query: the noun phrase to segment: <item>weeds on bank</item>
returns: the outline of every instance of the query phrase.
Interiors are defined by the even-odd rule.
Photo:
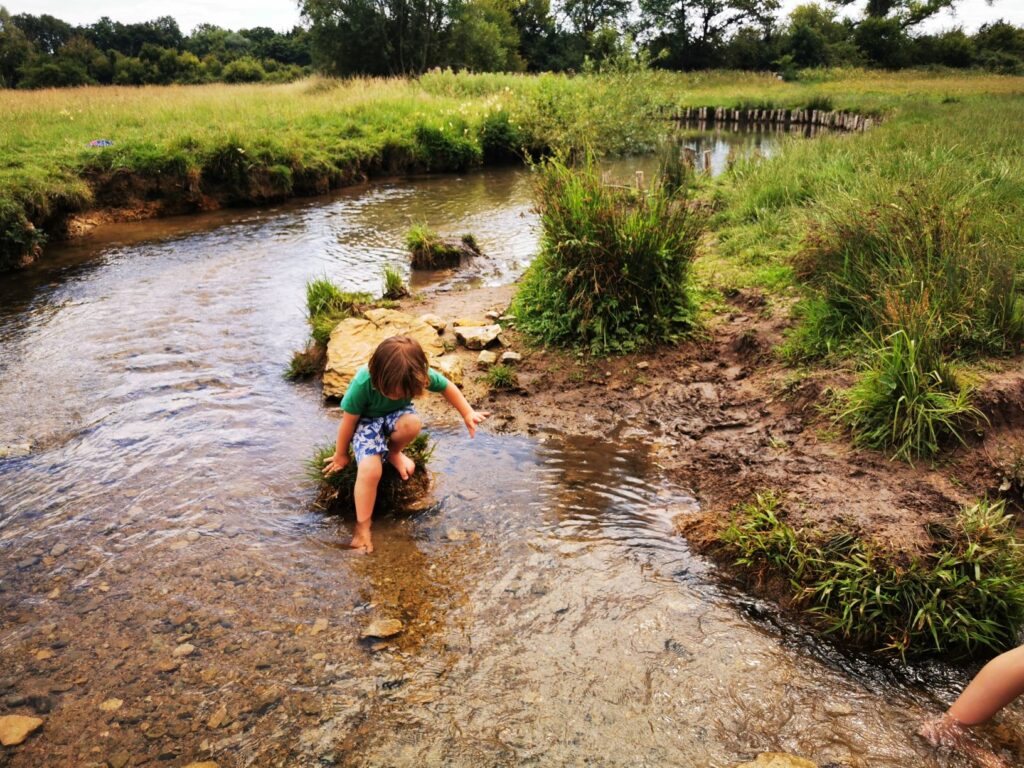
[[[586,348],[597,354],[622,353],[676,340],[694,326],[696,311],[691,284],[691,266],[706,219],[702,211],[657,179],[646,192],[603,185],[595,158],[588,152],[576,166],[559,159],[549,159],[536,168],[536,199],[542,227],[540,251],[524,277],[512,307],[520,328],[539,342],[560,346]]]
[[[476,238],[471,234],[464,234],[459,241],[451,241],[441,237],[438,233],[422,224],[415,224],[406,234],[406,245],[411,255],[411,264],[413,269],[436,269],[458,266],[464,257],[468,258],[480,254]]]
[[[734,511],[733,519],[721,538],[740,566],[752,573],[778,573],[789,581],[798,603],[824,630],[868,649],[907,656],[934,653],[967,656],[985,650],[998,652],[1013,646],[1024,620],[1024,552],[1013,518],[1005,512],[1002,502],[981,501],[962,510],[950,527],[933,526],[930,531],[933,544],[928,552],[908,559],[889,553],[854,535],[841,533],[830,538],[816,537],[787,525],[782,497],[767,491]]]
[[[387,462],[379,485],[375,509],[400,510],[419,497],[429,488],[429,478],[426,468],[432,456],[434,447],[426,434],[420,433],[403,452],[416,463],[416,470],[409,480],[403,481],[391,465]],[[342,513],[354,512],[354,489],[357,473],[357,465],[350,451],[350,462],[343,470],[324,476],[322,472],[325,461],[335,454],[335,445],[329,444],[318,448],[307,466],[307,475],[320,489],[319,502],[333,512]]]
[[[382,272],[383,283],[382,290],[382,294],[384,299],[393,301],[405,297],[409,296],[409,290],[400,271],[390,265],[384,265]]]
[[[519,387],[518,377],[515,372],[510,366],[499,364],[491,367],[482,378],[484,382],[490,390],[513,390]]]

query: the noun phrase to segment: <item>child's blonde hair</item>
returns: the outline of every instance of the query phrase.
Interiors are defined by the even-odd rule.
[[[381,342],[372,355],[369,364],[369,372],[372,386],[380,393],[388,397],[398,395],[402,398],[413,398],[422,394],[428,385],[428,364],[426,356],[420,344],[413,338],[406,336],[393,336]]]

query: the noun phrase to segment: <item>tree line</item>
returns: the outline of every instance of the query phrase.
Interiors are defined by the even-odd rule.
[[[959,0],[870,0],[860,18],[847,18],[838,11],[858,0],[805,3],[780,20],[778,0],[558,0],[556,7],[548,0],[300,0],[305,25],[282,34],[265,27],[232,31],[204,23],[185,36],[169,15],[144,23],[122,24],[105,17],[88,26],[74,26],[48,15],[10,14],[0,6],[0,86],[34,88],[100,83],[141,84],[277,81],[290,80],[314,70],[333,75],[411,75],[440,66],[477,71],[584,71],[638,63],[677,70],[722,68],[771,71],[794,77],[803,68],[846,66],[897,68],[916,66],[981,67],[1004,73],[1024,73],[1024,29],[1002,21],[987,24],[971,35],[958,28],[928,35],[919,31],[921,23]]]
[[[232,31],[210,24],[199,24],[190,35],[184,35],[173,17],[163,16],[148,22],[125,24],[103,17],[91,25],[76,26],[49,15],[11,14],[0,5],[0,87],[38,88],[102,84],[140,85],[177,83],[282,81],[294,79],[310,71],[312,60],[310,31],[299,26],[284,34],[264,26]]]

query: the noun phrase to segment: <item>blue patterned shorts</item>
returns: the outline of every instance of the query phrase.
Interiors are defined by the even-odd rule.
[[[357,424],[352,443],[357,463],[369,456],[380,456],[383,463],[388,453],[387,440],[395,428],[398,420],[404,415],[417,413],[411,405],[390,413],[376,418],[361,418]]]

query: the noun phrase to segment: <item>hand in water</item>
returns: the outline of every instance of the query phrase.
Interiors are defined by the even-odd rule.
[[[476,426],[490,416],[490,412],[486,411],[479,412],[475,410],[471,410],[469,414],[465,418],[465,423],[471,438],[476,436]]]
[[[994,753],[984,747],[976,741],[965,727],[954,718],[947,715],[943,715],[922,724],[917,733],[933,746],[947,748],[971,758],[982,768],[1011,768],[1010,764]]]

